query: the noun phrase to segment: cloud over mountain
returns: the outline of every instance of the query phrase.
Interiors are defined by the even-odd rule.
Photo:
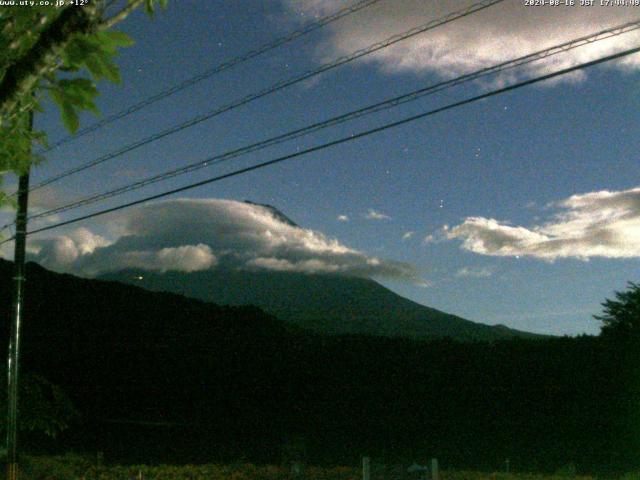
[[[596,2],[592,7],[580,6],[577,0],[575,7],[526,6],[524,1],[509,0],[393,45],[367,56],[362,60],[377,64],[386,72],[434,72],[445,77],[452,77],[490,65],[521,56],[613,26],[634,20],[637,15],[637,8],[601,6]],[[427,2],[423,0],[385,0],[328,26],[329,34],[317,49],[323,61],[349,53],[471,5],[472,1]],[[522,76],[536,75],[582,63],[619,50],[637,45],[640,40],[640,30],[575,49],[570,52],[552,57],[542,62],[534,62],[521,71]],[[343,0],[284,0],[291,10],[309,15],[325,15],[344,6]],[[640,68],[640,56],[634,55],[617,64],[635,68]],[[503,76],[498,82],[511,79]]]
[[[640,258],[640,187],[621,191],[601,191],[575,195],[552,206],[561,210],[546,223],[530,227],[513,226],[495,219],[480,217],[469,217],[461,224],[443,231],[446,238],[462,240],[462,248],[479,254],[497,256],[528,256],[548,260],[570,257],[584,259],[594,257],[617,258]]]
[[[367,213],[364,216],[365,219],[370,220],[390,220],[391,218],[390,216],[372,209],[368,209]]]
[[[110,242],[105,238],[92,232],[85,228],[79,228],[70,233],[51,238],[30,238],[28,243],[27,252],[31,258],[47,268],[60,269],[65,270],[69,267],[81,261],[82,258],[92,254],[97,248],[109,246]]]
[[[409,280],[415,283],[422,282],[413,267],[408,264],[375,258],[345,246],[336,239],[330,238],[316,231],[299,227],[271,207],[238,201],[214,199],[176,199],[150,204],[124,214],[120,219],[125,225],[122,236],[110,242],[83,229],[67,235],[32,242],[30,249],[32,258],[53,269],[79,272],[90,275],[132,267],[158,271],[176,270],[183,271],[205,270],[220,265],[227,267],[251,270],[269,270],[314,273],[336,273],[366,277],[387,277]]]
[[[463,267],[458,269],[455,275],[456,277],[469,278],[486,278],[492,276],[494,272],[494,269],[490,267],[482,267],[478,268],[468,267]]]

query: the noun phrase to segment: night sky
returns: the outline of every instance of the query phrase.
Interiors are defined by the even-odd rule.
[[[640,55],[541,84],[522,88],[394,129],[170,197],[159,204],[115,213],[30,237],[31,257],[54,269],[87,275],[105,271],[89,259],[101,249],[109,249],[119,266],[167,260],[163,269],[213,268],[234,236],[269,235],[270,243],[240,242],[252,267],[306,271],[365,272],[398,293],[423,304],[476,321],[549,334],[597,333],[600,302],[638,277],[640,250],[640,74]],[[640,17],[640,7],[528,6],[522,1],[509,0],[288,88],[32,193],[31,210],[36,212],[245,145],[456,76]],[[101,113],[109,115],[349,4],[338,0],[170,0],[168,9],[151,18],[138,11],[119,27],[137,41],[119,56],[123,84],[99,83]],[[32,170],[34,183],[304,71],[471,4],[455,1],[384,0],[311,34],[211,78],[47,154],[47,161]],[[640,29],[504,75],[475,82],[280,145],[33,224],[34,228],[173,188],[372,128],[510,83],[640,45]],[[275,206],[303,229],[265,226],[264,211],[250,212],[234,203],[205,199],[248,200]],[[54,141],[66,135],[55,107],[47,103],[35,122]],[[97,117],[86,113],[80,125],[92,125]],[[174,220],[176,205],[185,207],[180,221]],[[226,244],[206,235],[225,234]],[[175,202],[177,198],[204,199],[200,202]]]

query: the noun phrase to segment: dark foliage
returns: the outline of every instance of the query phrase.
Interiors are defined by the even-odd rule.
[[[609,299],[602,303],[603,309],[603,315],[594,315],[594,318],[602,322],[601,331],[603,335],[617,337],[623,339],[627,339],[632,338],[637,340],[640,336],[640,285],[629,281],[628,290],[621,292],[615,292],[615,300]]]
[[[77,419],[78,413],[72,402],[61,387],[52,383],[42,376],[27,373],[21,376],[19,384],[20,412],[19,430],[54,437],[69,427],[70,423]],[[7,385],[5,381],[0,386],[0,412],[5,413],[7,409]],[[0,425],[0,436],[4,437],[6,433],[6,425],[3,421]],[[7,372],[6,363],[0,363],[0,372]]]
[[[498,469],[510,458],[512,469],[553,470],[573,462],[582,471],[637,469],[640,444],[637,368],[637,349],[632,342],[617,343],[594,337],[504,340],[491,343],[461,343],[446,339],[427,341],[361,336],[323,336],[293,329],[253,307],[222,307],[171,294],[149,292],[132,286],[54,274],[30,263],[24,323],[23,367],[64,387],[83,414],[83,422],[63,434],[56,448],[105,452],[106,460],[140,462],[211,462],[244,459],[256,462],[280,462],[292,441],[302,442],[306,462],[354,464],[363,453],[386,461],[440,459],[442,466]],[[10,263],[0,261],[0,314],[8,316]]]

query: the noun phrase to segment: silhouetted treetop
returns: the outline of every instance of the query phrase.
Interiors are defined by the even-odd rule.
[[[615,300],[607,299],[602,303],[603,309],[603,315],[594,315],[594,318],[602,322],[601,335],[612,335],[630,337],[636,337],[640,335],[640,285],[633,282],[629,282],[627,291],[615,292]]]

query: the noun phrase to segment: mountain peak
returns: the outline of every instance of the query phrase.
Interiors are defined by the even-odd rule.
[[[269,211],[275,218],[288,225],[293,227],[300,228],[300,226],[294,222],[281,211],[272,205],[259,203],[248,200],[244,200],[244,203],[255,206],[261,207]]]

